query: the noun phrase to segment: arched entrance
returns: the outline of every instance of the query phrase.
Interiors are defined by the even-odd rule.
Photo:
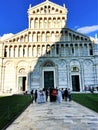
[[[26,79],[27,81],[26,76],[20,76],[22,77],[18,77],[18,82],[19,90],[22,91],[26,91]]]
[[[47,61],[43,64],[42,75],[42,83],[44,88],[46,89],[51,88],[55,88],[56,84],[55,79],[55,66],[53,62],[51,61]]]
[[[49,70],[51,71],[46,70],[48,71],[44,71],[44,87],[45,89],[50,88],[54,88],[54,71]]]
[[[25,92],[27,89],[27,77],[25,72],[25,68],[20,68],[18,72],[18,77],[17,75],[18,80],[17,78],[18,82],[18,91],[21,92]]]
[[[72,75],[72,91],[80,91],[80,86],[79,75]]]
[[[75,66],[74,65],[71,69],[71,81],[72,87],[72,91],[78,91],[76,92],[80,91],[80,81],[79,68]]]

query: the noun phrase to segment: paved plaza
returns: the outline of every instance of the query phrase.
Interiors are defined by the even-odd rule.
[[[35,104],[37,103],[30,104],[30,105],[14,122],[5,130],[98,130],[98,113],[97,113],[82,106],[72,101],[71,102],[67,102],[63,101],[62,103],[53,102],[49,102],[41,104]]]

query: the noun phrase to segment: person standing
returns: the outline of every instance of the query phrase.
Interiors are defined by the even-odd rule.
[[[72,100],[72,96],[70,88],[68,88],[68,96],[70,102]]]
[[[43,98],[42,102],[45,103],[46,101],[46,96],[45,89],[43,89],[42,92]]]
[[[33,104],[34,96],[34,91],[32,89],[31,94],[32,102]]]
[[[64,92],[64,97],[66,102],[68,97],[68,92],[67,87]]]
[[[62,93],[60,89],[58,89],[57,92],[57,100],[60,104],[62,101]]]
[[[46,95],[46,103],[48,101],[48,97],[49,93],[47,88],[45,91]]]
[[[57,96],[57,89],[54,88],[50,90],[50,101],[52,102],[56,102]]]
[[[63,87],[61,91],[62,93],[62,99],[64,99],[64,91]]]
[[[35,102],[37,102],[37,90],[35,90]]]

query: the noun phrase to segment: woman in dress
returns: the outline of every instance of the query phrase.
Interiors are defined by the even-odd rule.
[[[60,89],[58,89],[57,94],[57,100],[60,104],[62,101],[62,93]]]

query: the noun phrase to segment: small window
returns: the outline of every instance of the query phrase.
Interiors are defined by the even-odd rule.
[[[90,55],[93,55],[93,49],[90,49]]]
[[[53,62],[49,61],[45,62],[43,66],[46,67],[50,67],[54,66]]]
[[[58,56],[59,52],[59,45],[57,45],[56,48],[56,53]]]
[[[79,72],[79,68],[77,67],[72,67],[71,70],[71,72]]]
[[[23,56],[25,56],[25,48],[23,48]]]
[[[25,73],[25,68],[21,68],[19,71],[19,73]]]
[[[50,46],[47,46],[47,48],[46,53],[49,54],[50,54]]]
[[[4,57],[7,57],[7,50],[5,48],[4,53]]]
[[[74,54],[74,48],[72,46],[72,54]]]

